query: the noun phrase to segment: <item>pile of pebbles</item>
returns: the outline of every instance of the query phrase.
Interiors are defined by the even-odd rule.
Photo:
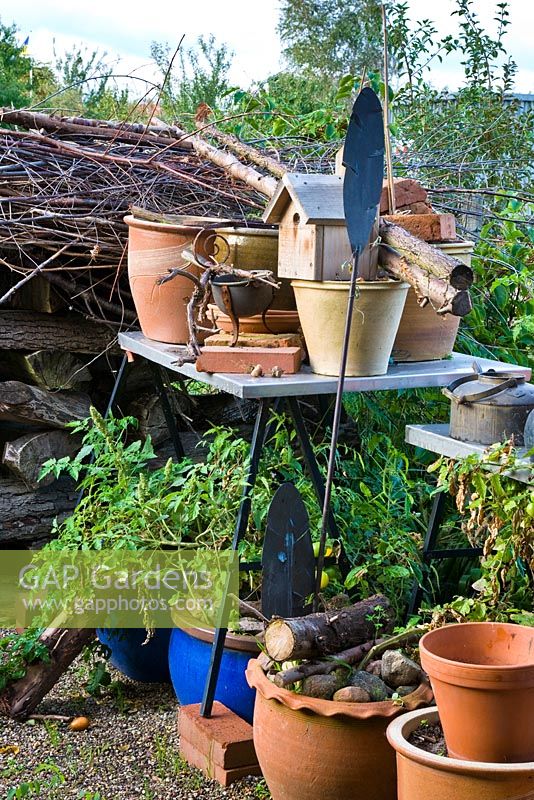
[[[385,701],[392,698],[402,698],[415,691],[424,678],[424,673],[419,665],[399,650],[386,650],[380,659],[369,663],[365,670],[349,670],[342,666],[329,674],[310,676],[304,679],[300,690],[303,695],[336,701],[362,703]]]

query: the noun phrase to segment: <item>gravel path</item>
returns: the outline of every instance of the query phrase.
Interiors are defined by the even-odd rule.
[[[169,685],[135,683],[111,669],[113,681],[120,681],[119,688],[114,691],[105,690],[101,698],[88,696],[83,687],[87,667],[78,659],[36,710],[38,714],[86,715],[92,722],[87,730],[78,732],[70,731],[64,722],[34,721],[18,723],[0,717],[0,799],[5,800],[9,792],[24,783],[35,782],[32,791],[14,797],[91,800],[176,800],[200,798],[235,800],[245,798],[264,800],[270,797],[263,781],[251,778],[240,781],[225,790],[217,782],[205,780],[202,774],[181,760],[178,749],[177,718],[178,706],[172,689]]]

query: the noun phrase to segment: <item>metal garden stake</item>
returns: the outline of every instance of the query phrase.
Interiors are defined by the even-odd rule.
[[[358,274],[358,262],[361,251],[367,245],[376,214],[382,188],[384,165],[384,129],[382,109],[379,99],[372,89],[366,87],[359,93],[352,110],[344,146],[343,163],[346,169],[343,188],[344,211],[353,259],[353,266],[350,280],[346,319],[332,427],[331,442],[323,508],[320,544],[317,566],[314,606],[318,605],[322,574],[329,513],[342,406],[342,399]]]

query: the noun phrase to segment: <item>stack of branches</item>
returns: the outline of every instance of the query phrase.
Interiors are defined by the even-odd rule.
[[[125,274],[127,231],[123,218],[133,204],[157,214],[170,213],[240,219],[258,214],[264,204],[264,196],[227,170],[228,164],[218,165],[204,154],[214,148],[196,137],[190,137],[176,127],[107,122],[77,118],[61,119],[44,114],[4,109],[1,114],[4,127],[0,129],[0,265],[10,270],[16,280],[29,275],[46,261],[41,273],[68,304],[89,317],[116,324],[134,322],[135,316]]]

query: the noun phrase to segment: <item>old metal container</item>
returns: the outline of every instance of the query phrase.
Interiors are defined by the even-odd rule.
[[[530,411],[534,409],[534,385],[527,383],[524,376],[491,370],[458,379],[442,390],[451,401],[450,436],[461,441],[469,441],[487,445],[513,437],[516,445],[520,446],[524,445],[524,427]]]

